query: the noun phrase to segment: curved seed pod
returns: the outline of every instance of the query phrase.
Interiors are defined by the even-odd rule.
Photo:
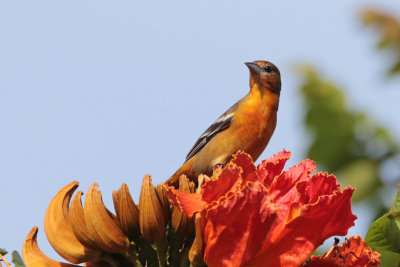
[[[121,228],[120,222],[117,216],[110,211],[107,207],[105,207],[107,212],[107,213],[118,227]]]
[[[203,182],[204,184],[207,180],[212,179],[207,176],[203,174],[202,174],[198,176],[198,185],[196,189],[195,187],[195,192],[198,193],[200,193],[201,189],[201,187],[203,184]]]
[[[83,191],[78,191],[75,195],[71,202],[69,212],[69,218],[72,229],[75,235],[80,242],[86,247],[98,250],[100,250],[98,246],[96,245],[95,240],[92,239],[88,231],[85,218],[84,210],[82,204],[81,198],[83,194]]]
[[[106,263],[96,263],[88,262],[83,265],[86,267],[110,267],[110,265]]]
[[[187,215],[182,212],[177,208],[174,207],[173,210],[171,217],[171,224],[175,232],[177,233],[185,236],[190,234],[194,232],[195,227],[194,226],[194,219],[193,217],[191,218]],[[178,190],[184,193],[194,193],[195,189],[195,185],[193,182],[189,182],[189,180],[185,175],[181,175],[179,179],[179,188]]]
[[[112,194],[113,198],[114,206],[119,222],[124,233],[131,239],[136,236],[140,234],[139,217],[139,211],[133,200],[128,187],[124,182],[119,190],[114,190]]]
[[[165,190],[162,184],[158,184],[156,188],[157,194],[164,209],[165,216],[167,221],[170,219],[171,213],[171,207],[168,199],[165,195]]]
[[[159,241],[164,237],[166,222],[166,218],[163,207],[159,199],[155,188],[152,183],[150,175],[145,175],[143,179],[139,203],[139,221],[141,232],[144,238],[150,242],[154,242]]]
[[[89,235],[101,249],[114,253],[123,252],[127,250],[129,245],[129,240],[124,234],[119,226],[113,219],[108,212],[102,200],[101,194],[99,190],[97,184],[92,184],[90,187],[86,196],[84,209],[85,219]]]
[[[66,263],[62,263],[49,258],[41,251],[37,243],[37,239],[38,227],[34,226],[31,230],[27,236],[23,244],[22,254],[25,263],[27,267],[36,267],[40,266],[49,267],[79,267],[76,265]]]
[[[87,267],[109,267],[113,266],[111,265],[106,262],[88,262],[84,263],[84,266]]]
[[[189,189],[190,193],[195,193],[196,191],[196,187],[195,183],[190,181],[189,184]]]
[[[68,206],[72,195],[78,186],[79,182],[74,181],[60,190],[52,200],[47,209],[45,216],[44,227],[47,238],[49,242],[59,255],[70,262],[75,263],[79,263],[91,260],[96,261],[100,255],[100,252],[86,247],[76,238],[69,221],[69,210]]]
[[[189,258],[191,265],[191,266],[196,267],[201,266],[205,266],[205,264],[203,260],[203,248],[204,244],[202,236],[202,225],[201,227],[202,221],[202,217],[201,213],[197,213],[196,215],[195,213],[195,229],[196,233],[195,238],[189,252]]]

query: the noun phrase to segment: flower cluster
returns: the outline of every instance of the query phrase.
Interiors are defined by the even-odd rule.
[[[202,242],[198,241],[192,248],[191,255],[201,255],[208,266],[298,266],[306,260],[314,250],[328,238],[335,235],[346,235],[348,228],[352,226],[356,217],[352,214],[350,199],[355,189],[348,187],[342,191],[334,176],[323,173],[310,174],[315,171],[315,163],[310,160],[303,161],[286,171],[282,171],[286,162],[290,157],[290,152],[282,151],[270,159],[264,161],[256,168],[250,156],[242,152],[238,152],[224,169],[215,173],[211,179],[207,179],[197,194],[186,194],[178,191],[171,187],[165,186],[166,194],[174,206],[178,207],[185,213],[191,215],[197,213],[196,232]]]
[[[344,242],[340,246],[334,245],[332,247],[328,252],[321,256],[312,256],[303,267],[315,267],[322,266],[331,267],[329,266],[335,267],[340,266],[344,267],[359,266],[378,266],[380,263],[380,254],[377,252],[373,252],[365,243],[359,235],[355,237],[351,237]]]
[[[140,198],[138,207],[134,202],[126,184],[122,185],[120,189],[113,192],[115,215],[105,207],[97,184],[93,184],[88,190],[83,207],[81,200],[83,192],[79,191],[72,197],[79,184],[76,180],[60,190],[52,200],[49,205],[45,215],[44,229],[48,240],[57,253],[65,259],[72,263],[83,263],[87,266],[165,266],[167,262],[179,261],[183,258],[188,259],[185,253],[188,249],[175,253],[168,252],[169,246],[164,245],[167,234],[169,240],[173,240],[174,246],[183,246],[183,239],[180,235],[192,234],[194,230],[194,220],[176,209],[172,210],[161,186],[153,187],[150,175],[146,175],[143,180]],[[34,267],[41,266],[74,266],[52,260],[46,256],[40,251],[36,239],[38,228],[34,227],[28,235],[23,246],[23,255],[26,265]],[[194,184],[182,178],[180,189],[187,193],[194,192]],[[167,225],[172,213],[172,225]]]
[[[222,168],[217,166],[212,177],[200,175],[197,187],[184,176],[180,177],[178,189],[165,185],[153,186],[149,175],[144,177],[138,206],[134,202],[125,183],[120,189],[113,192],[115,215],[104,206],[97,184],[93,184],[88,191],[83,205],[81,200],[83,192],[79,191],[72,197],[79,183],[74,181],[59,191],[50,203],[45,216],[45,233],[51,245],[63,258],[72,263],[83,263],[87,266],[240,266],[301,266],[316,248],[331,236],[346,234],[356,218],[352,213],[350,199],[354,190],[351,186],[341,190],[335,177],[326,173],[315,173],[315,163],[308,159],[284,171],[284,166],[291,154],[285,150],[256,166],[248,154],[241,152],[236,153],[229,164]],[[317,264],[333,263],[326,266],[378,266],[379,254],[371,251],[359,237],[351,238],[344,244],[333,248],[322,256],[310,258],[305,264],[309,266],[324,266]],[[41,252],[36,242],[37,226],[28,234],[23,247],[23,256],[27,266],[78,266],[52,260]]]

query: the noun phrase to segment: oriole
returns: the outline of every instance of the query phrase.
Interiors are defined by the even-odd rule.
[[[184,163],[165,183],[174,186],[178,186],[180,176],[184,174],[192,181],[197,181],[198,175],[202,174],[211,175],[216,164],[226,164],[231,158],[233,154],[239,150],[244,151],[250,155],[255,162],[267,145],[276,127],[277,115],[281,85],[280,70],[273,64],[266,61],[245,62],[250,71],[250,92],[226,111],[202,134],[188,154]]]

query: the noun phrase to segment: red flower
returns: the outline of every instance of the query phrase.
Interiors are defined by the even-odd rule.
[[[203,184],[199,193],[193,194],[186,194],[164,185],[166,189],[166,194],[173,204],[188,215],[201,213],[201,235],[203,239],[204,262],[209,266],[298,266],[321,244],[328,238],[335,235],[345,235],[349,227],[353,226],[356,218],[351,211],[350,199],[354,189],[349,187],[342,191],[334,176],[326,173],[320,173],[310,176],[315,170],[315,163],[310,160],[303,161],[286,171],[282,171],[285,163],[290,157],[291,153],[285,150],[264,161],[256,168],[250,156],[242,152],[238,152],[223,170]]]
[[[363,267],[367,267],[378,266],[380,263],[380,253],[372,251],[365,243],[360,236],[353,236],[344,242],[339,246],[335,245],[326,253],[322,256],[312,256],[308,262],[303,267],[317,267],[321,266],[344,267],[356,266]]]

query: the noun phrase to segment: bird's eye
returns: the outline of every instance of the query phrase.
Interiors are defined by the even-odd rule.
[[[272,73],[274,71],[273,67],[269,66],[267,66],[263,69],[268,73]]]

